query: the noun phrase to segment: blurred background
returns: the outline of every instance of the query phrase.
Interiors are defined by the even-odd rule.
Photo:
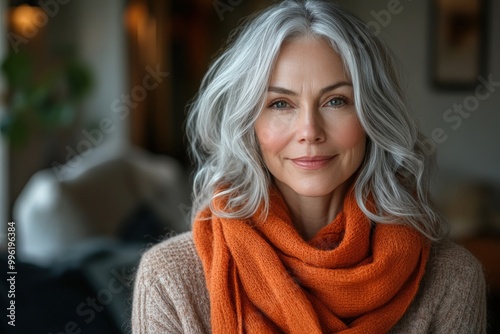
[[[153,244],[173,234],[189,230],[190,163],[186,153],[183,126],[186,105],[196,92],[209,63],[241,20],[254,11],[269,5],[273,1],[211,0],[40,0],[36,1],[0,0],[0,216],[3,272],[7,266],[7,223],[14,220],[16,231],[16,333],[71,333],[128,333],[133,276],[140,254]],[[438,155],[439,170],[435,184],[436,201],[452,225],[452,238],[469,248],[483,263],[489,287],[489,332],[499,332],[500,260],[500,21],[500,2],[491,0],[343,0],[338,2],[355,13],[388,44],[400,61],[409,96],[421,121],[422,130],[429,138],[427,150]],[[1,306],[7,305],[9,287],[4,280],[1,284]],[[3,320],[0,326],[2,334],[13,330]]]

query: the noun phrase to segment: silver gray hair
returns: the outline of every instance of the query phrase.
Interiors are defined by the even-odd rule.
[[[354,186],[357,203],[370,220],[377,223],[397,223],[412,226],[432,241],[446,236],[448,226],[432,206],[429,187],[433,158],[425,148],[425,138],[419,131],[416,117],[406,99],[392,54],[361,20],[337,5],[323,1],[307,0],[303,1],[283,1],[257,14],[243,24],[225,50],[211,65],[202,82],[200,90],[190,106],[186,124],[192,159],[196,167],[193,180],[193,216],[208,205],[216,215],[228,218],[245,218],[254,214],[262,203],[267,211],[269,204],[269,189],[272,179],[262,160],[254,129],[256,119],[263,107],[264,99],[271,73],[282,44],[289,39],[303,37],[317,37],[326,39],[341,57],[353,84],[356,112],[368,138],[365,158],[359,170]],[[212,201],[219,196],[227,196],[229,200],[224,210],[218,210],[212,206]],[[374,201],[376,212],[371,212],[365,204],[370,200]]]

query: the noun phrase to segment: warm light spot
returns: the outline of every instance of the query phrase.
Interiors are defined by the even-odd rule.
[[[137,29],[137,27],[142,26],[148,20],[148,16],[147,9],[144,4],[140,3],[133,3],[127,6],[124,17],[125,23],[128,28],[132,30]]]
[[[11,10],[10,16],[13,27],[16,31],[24,35],[31,34],[41,28],[46,24],[48,18],[46,14],[39,7],[35,7],[27,5],[21,5]]]
[[[124,22],[131,35],[135,37],[139,47],[144,51],[144,57],[147,63],[157,63],[157,24],[155,18],[150,15],[148,9],[144,3],[140,2],[128,4],[124,14]]]

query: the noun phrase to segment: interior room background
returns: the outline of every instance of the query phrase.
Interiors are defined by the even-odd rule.
[[[4,245],[7,222],[16,221],[19,267],[19,296],[32,304],[18,309],[19,320],[35,317],[46,332],[80,328],[85,333],[127,333],[133,270],[142,251],[165,237],[188,229],[190,163],[183,131],[187,105],[196,92],[208,65],[240,22],[252,12],[273,2],[264,0],[42,0],[36,1],[0,0],[0,58],[2,65],[0,84],[0,223]],[[452,238],[468,247],[484,264],[490,289],[490,322],[495,326],[500,290],[500,269],[497,265],[500,245],[500,36],[500,2],[495,0],[337,0],[362,19],[388,44],[400,62],[408,95],[420,119],[423,133],[429,137],[428,150],[437,153],[439,168],[435,184],[437,203],[452,224]],[[62,311],[53,319],[43,318],[44,313],[34,316],[44,305]],[[88,306],[87,298],[96,298],[102,312]],[[123,285],[119,292],[110,292],[109,284],[116,281]],[[53,294],[67,296],[54,303],[47,300]],[[31,292],[31,299],[22,295]]]

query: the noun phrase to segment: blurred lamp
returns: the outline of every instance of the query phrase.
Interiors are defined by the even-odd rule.
[[[37,17],[42,11],[39,7],[35,7],[28,5],[24,4],[11,9],[10,15],[11,17],[11,22],[13,26],[16,31],[25,33],[33,30],[35,25],[35,21]]]

